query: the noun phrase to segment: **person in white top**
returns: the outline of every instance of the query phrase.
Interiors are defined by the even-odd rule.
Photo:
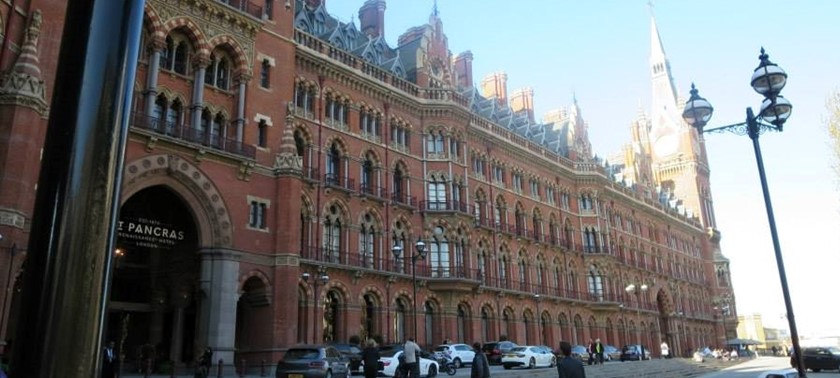
[[[669,349],[667,342],[663,341],[660,347],[661,349],[661,358],[670,358]]]

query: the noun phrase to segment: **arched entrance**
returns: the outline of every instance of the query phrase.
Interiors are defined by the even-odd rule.
[[[161,184],[143,189],[131,196],[121,207],[118,228],[117,247],[109,305],[107,337],[117,343],[124,358],[123,370],[149,367],[163,372],[170,363],[180,364],[195,361],[196,337],[198,330],[198,288],[201,258],[197,252],[198,238],[196,223],[189,208],[177,194]]]

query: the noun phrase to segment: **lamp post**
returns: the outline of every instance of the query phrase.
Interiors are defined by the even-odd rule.
[[[318,283],[320,282],[322,286],[326,285],[329,281],[329,277],[326,273],[326,270],[322,267],[318,267],[318,273],[319,277],[312,280],[313,290],[313,336],[313,344],[318,344],[317,337],[317,318],[319,305],[318,304]],[[304,282],[308,282],[311,275],[307,272],[301,273],[301,277]]]
[[[724,345],[727,346],[726,344],[729,338],[728,337],[727,327],[726,322],[726,317],[728,316],[730,308],[728,304],[720,306],[715,306],[714,309],[720,311],[722,320]]]
[[[540,346],[545,344],[542,332],[542,319],[540,309],[540,301],[541,297],[540,294],[534,294],[534,298],[536,303],[537,310],[536,323],[537,321],[538,330],[538,334],[537,338],[539,341]]]
[[[800,377],[806,377],[800,351],[798,335],[777,231],[759,143],[759,135],[768,130],[781,132],[785,122],[791,114],[792,106],[790,102],[779,94],[786,84],[787,74],[775,64],[769,61],[769,57],[762,47],[759,59],[761,64],[754,70],[751,80],[751,84],[755,91],[764,96],[759,113],[755,115],[751,107],[746,108],[746,120],[742,123],[722,126],[704,130],[704,126],[711,118],[713,111],[711,104],[699,95],[692,83],[691,96],[687,102],[682,116],[689,125],[696,128],[701,139],[704,132],[717,132],[730,131],[739,135],[748,135],[752,140],[775,254],[795,354],[796,366]]]
[[[418,239],[415,245],[415,253],[411,257],[411,258],[413,293],[413,335],[417,341],[417,300],[416,302],[417,292],[416,267],[416,261],[419,259],[424,259],[426,252],[425,248],[426,246],[422,239]],[[392,246],[392,252],[396,259],[399,259],[403,249],[399,244]]]
[[[691,357],[691,344],[688,338],[687,325],[686,314],[682,311],[678,311],[678,315],[682,320],[682,326],[683,334],[682,336],[684,345],[680,346],[686,354],[686,357]]]
[[[625,289],[626,292],[631,295],[635,294],[637,298],[637,322],[640,324],[637,324],[636,329],[640,347],[643,345],[641,338],[641,328],[640,330],[641,317],[640,313],[641,307],[641,293],[648,291],[648,287],[645,283],[638,286],[638,290],[636,284],[629,284]],[[642,349],[639,354],[639,359],[644,361],[644,350]]]

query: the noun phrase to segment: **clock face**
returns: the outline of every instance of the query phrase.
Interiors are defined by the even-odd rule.
[[[671,132],[660,136],[655,140],[653,146],[655,153],[659,156],[666,156],[676,153],[679,146],[679,139],[675,133]]]

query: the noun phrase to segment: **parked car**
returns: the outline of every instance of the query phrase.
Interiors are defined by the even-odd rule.
[[[650,352],[648,348],[642,345],[636,344],[630,344],[623,347],[621,352],[620,359],[623,363],[625,361],[646,360],[651,360]]]
[[[571,357],[577,358],[578,359],[583,362],[585,362],[588,360],[589,356],[588,352],[586,347],[582,345],[574,345],[571,349]]]
[[[404,353],[402,347],[397,348],[389,348],[384,351],[380,349],[380,362],[382,363],[383,369],[380,373],[389,377],[394,377],[398,366],[399,366],[401,357]],[[439,370],[439,365],[431,356],[428,352],[421,352],[421,356],[419,365],[420,369],[420,374],[427,377],[435,377]]]
[[[604,360],[607,361],[620,360],[621,352],[619,349],[612,345],[607,344],[609,345],[604,345]]]
[[[508,352],[513,348],[519,346],[515,343],[510,341],[500,341],[498,342],[490,342],[482,344],[482,351],[486,356],[490,364],[501,364],[502,354]]]
[[[552,361],[553,362],[551,366],[553,367],[557,365],[556,364],[560,357],[558,357],[554,350],[550,347],[545,345],[539,345],[536,347],[541,348],[554,357]]]
[[[530,369],[537,367],[549,367],[554,366],[556,359],[553,353],[539,346],[517,346],[502,355],[501,362],[505,370],[510,368],[524,366]]]
[[[840,370],[840,348],[832,346],[828,347],[808,347],[802,349],[802,355],[803,365],[805,369],[810,369],[815,372],[818,372],[824,369],[827,370]],[[795,362],[793,358],[791,358],[791,365],[795,368]]]
[[[350,375],[349,368],[349,360],[340,353],[335,347],[327,345],[298,345],[288,349],[282,358],[278,361],[275,374],[275,378],[323,378],[342,377],[346,378]]]
[[[339,350],[340,353],[348,359],[349,363],[349,367],[351,374],[356,374],[354,373],[362,374],[361,355],[362,351],[359,346],[355,344],[345,343],[330,343],[329,345],[334,347]]]
[[[472,347],[466,344],[443,344],[438,346],[434,350],[434,352],[442,352],[447,354],[452,360],[456,368],[460,368],[467,364],[471,364],[476,352]]]

